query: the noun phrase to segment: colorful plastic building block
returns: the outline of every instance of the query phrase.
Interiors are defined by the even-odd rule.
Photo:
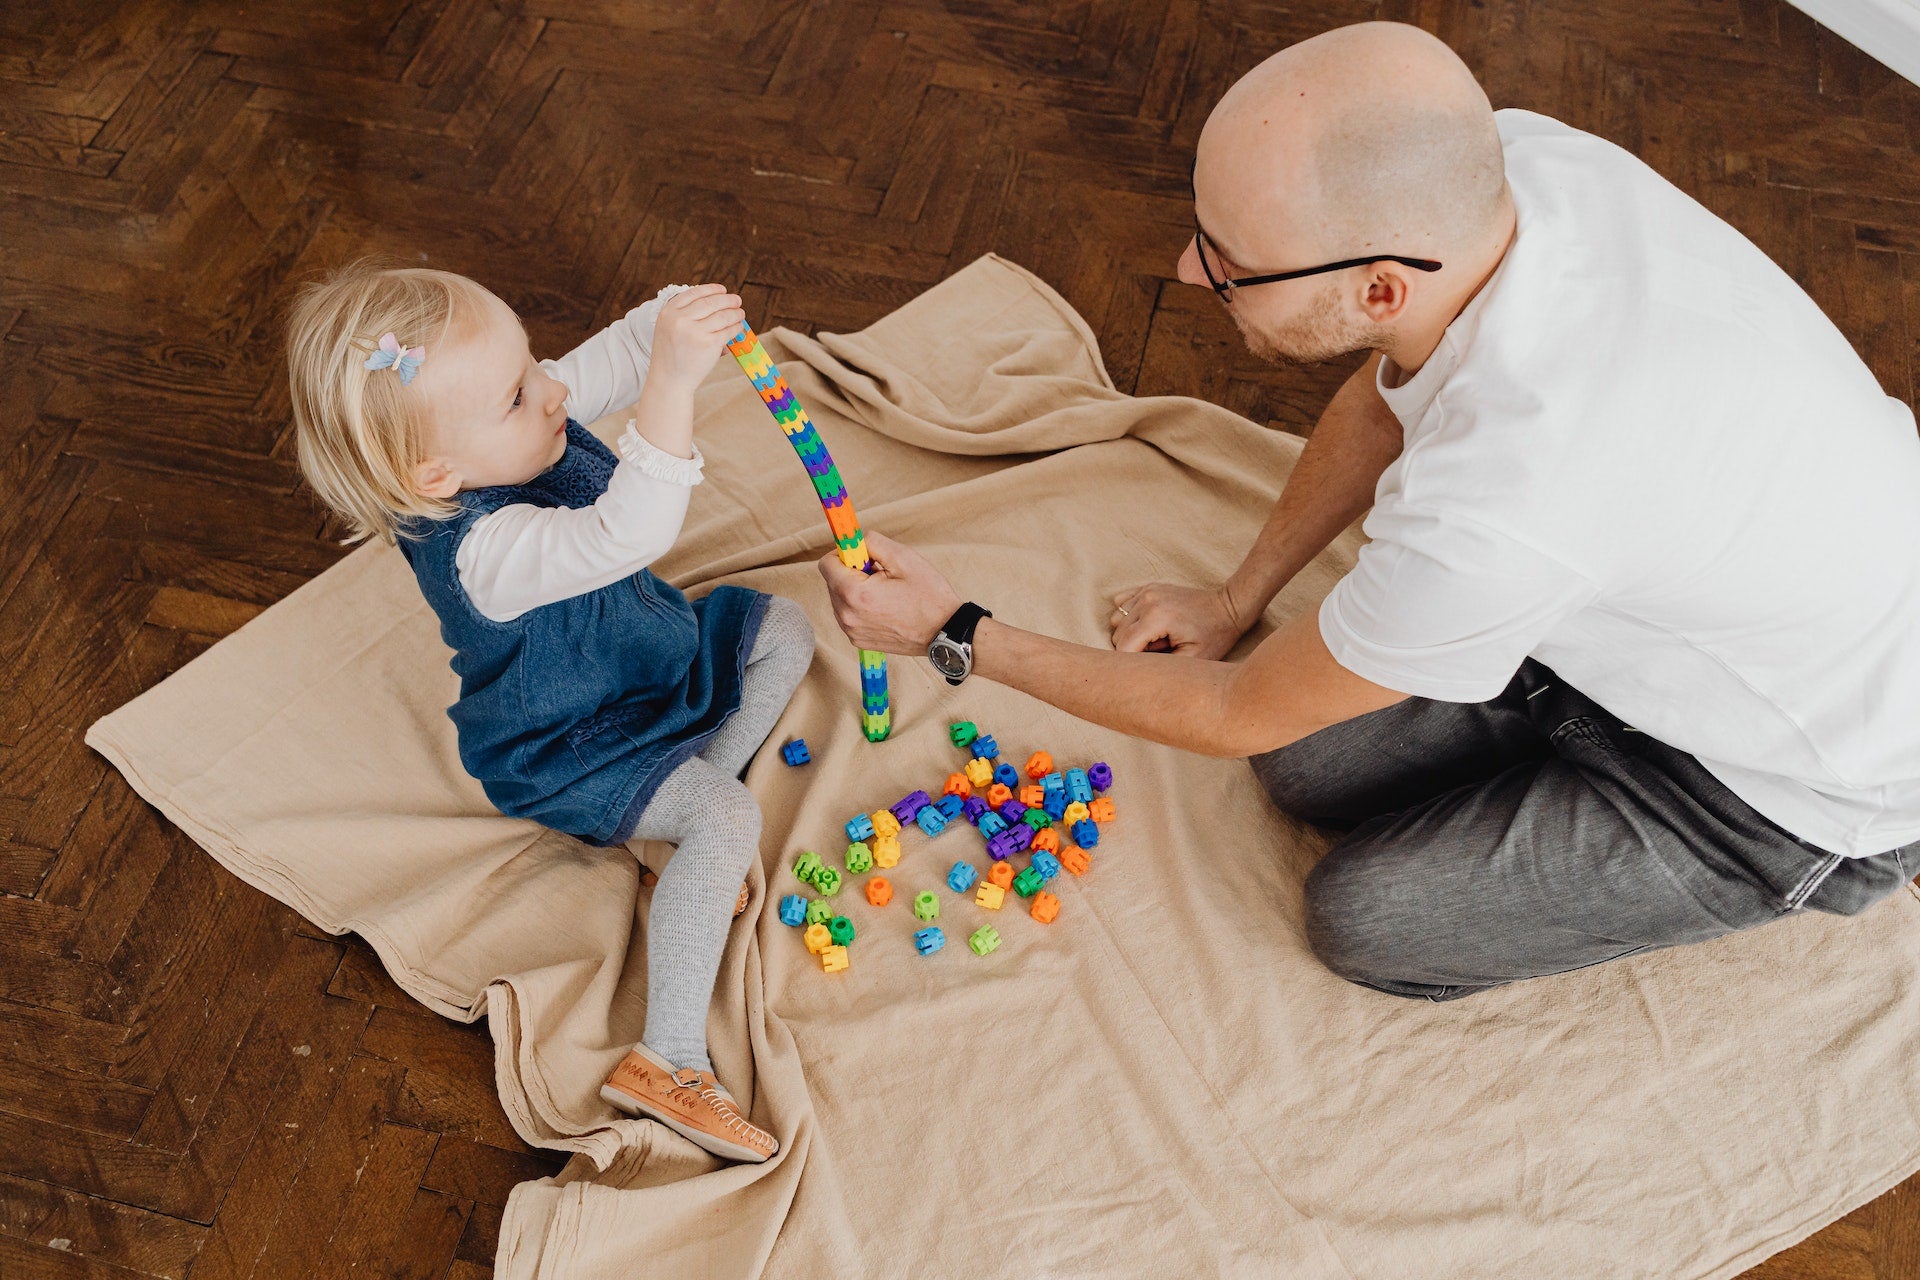
[[[1050,825],[1049,827],[1035,831],[1031,847],[1032,849],[1050,854],[1058,853],[1060,846],[1060,836]]]
[[[807,926],[803,936],[804,942],[810,952],[819,954],[832,944],[831,934],[825,922]]]
[[[964,773],[957,772],[949,775],[943,789],[943,794],[952,796],[956,795],[964,799],[972,795],[972,786]]]
[[[901,847],[897,837],[890,835],[876,837],[872,845],[873,865],[883,869],[889,869],[898,864],[901,856]]]
[[[949,729],[949,737],[953,746],[964,749],[970,746],[979,736],[979,730],[973,722],[953,722]]]
[[[936,895],[930,891],[923,891],[915,895],[912,906],[913,913],[918,920],[929,921],[938,917],[940,908]]]
[[[1115,808],[1113,800],[1109,797],[1102,796],[1092,801],[1088,806],[1088,815],[1095,823],[1102,824],[1112,821],[1115,816]]]
[[[1014,878],[1012,888],[1022,898],[1033,897],[1046,883],[1030,865]]]
[[[1011,824],[1021,823],[1027,810],[1018,800],[1010,799],[996,808],[997,812]]]
[[[865,889],[865,895],[870,904],[876,907],[884,907],[890,904],[893,896],[893,890],[890,881],[884,877],[877,876],[869,880]]]
[[[1064,794],[1065,784],[1065,774],[1057,770],[1044,776],[1041,780],[1044,791],[1048,793],[1059,792]]]
[[[1012,788],[1018,785],[1020,780],[1018,770],[1010,764],[1002,763],[994,767],[993,780],[995,784],[1009,789],[1010,794]]]
[[[989,839],[1005,831],[1009,825],[1006,819],[996,812],[988,811],[982,814],[977,824],[982,836]]]
[[[916,825],[929,836],[939,836],[945,829],[948,820],[938,807],[933,804],[929,804],[919,810],[915,818]]]
[[[806,922],[808,899],[801,895],[791,894],[782,897],[779,908],[779,917],[783,924],[796,927],[803,926]]]
[[[987,843],[987,853],[996,862],[1000,862],[1020,851],[1022,847],[1018,839],[1018,832],[1027,830],[1023,824],[1017,828],[1011,827],[1006,831],[992,837]]]
[[[870,822],[874,835],[878,837],[898,835],[902,827],[901,821],[888,810],[880,810],[869,815]]]
[[[1025,766],[1025,771],[1029,778],[1037,782],[1053,770],[1054,764],[1052,757],[1046,751],[1039,751],[1032,754],[1028,759]]]
[[[1063,868],[1077,876],[1086,875],[1090,868],[1091,859],[1083,849],[1069,846],[1061,849],[1059,853],[1059,860]]]
[[[1070,827],[1084,820],[1088,819],[1090,811],[1089,805],[1085,803],[1076,801],[1069,804],[1063,814],[1063,821]]]
[[[962,772],[974,789],[984,789],[992,783],[993,767],[990,761],[976,757],[967,762]]]
[[[1036,833],[1051,828],[1052,820],[1042,809],[1029,809],[1022,816],[1023,823]]]
[[[822,867],[815,877],[813,882],[816,889],[825,897],[831,897],[837,894],[842,886],[842,878],[839,872],[829,867]]]
[[[969,947],[977,956],[984,956],[997,949],[1001,943],[1000,936],[992,926],[982,926],[969,937]]]
[[[1015,878],[1015,873],[1011,862],[996,862],[989,868],[987,878],[989,883],[996,885],[1003,890],[1011,886]]]
[[[1053,923],[1059,914],[1060,902],[1056,895],[1042,890],[1034,896],[1030,909],[1030,915],[1037,921],[1047,924]]]
[[[990,807],[997,811],[1012,799],[1011,789],[1005,785],[996,782],[987,789],[986,798]]]
[[[1090,766],[1085,772],[1090,785],[1096,792],[1104,792],[1112,787],[1112,770],[1106,762],[1099,762]]]
[[[872,869],[873,859],[870,847],[862,842],[855,842],[847,848],[844,861],[848,872],[854,874],[864,874]]]
[[[1037,783],[1031,783],[1020,787],[1016,794],[1021,803],[1031,808],[1040,808],[1045,800],[1045,789]]]
[[[727,345],[742,371],[746,374],[806,469],[838,547],[838,556],[847,567],[873,573],[877,567],[868,555],[864,533],[835,464],[805,410],[789,388],[750,325],[744,324]],[[859,659],[862,672],[862,730],[870,742],[883,741],[891,731],[891,715],[885,654],[861,649]]]
[[[1076,844],[1086,849],[1095,848],[1099,842],[1099,833],[1098,826],[1090,820],[1083,820],[1071,826],[1070,833]]]
[[[978,887],[975,898],[976,905],[986,910],[1000,910],[1004,902],[1004,890],[1001,886],[988,882],[983,882]]]
[[[846,822],[845,831],[850,842],[860,842],[869,841],[874,838],[875,830],[871,818],[866,814],[861,814]]]
[[[1060,874],[1061,864],[1058,858],[1047,852],[1035,852],[1029,864],[1029,869],[1035,872],[1043,882],[1052,880]]]
[[[949,823],[961,817],[967,800],[957,795],[943,795],[933,806],[942,816]]]
[[[831,945],[823,950],[820,954],[823,971],[828,973],[844,971],[848,968],[849,961],[847,948],[842,945]]]
[[[920,955],[925,956],[931,955],[944,947],[945,943],[944,933],[938,926],[915,931],[913,935],[914,946]]]
[[[983,733],[975,739],[971,746],[974,756],[991,761],[997,759],[999,752],[996,740],[991,736]]]
[[[1070,769],[1066,775],[1066,792],[1070,801],[1083,803],[1090,802],[1094,796],[1087,772],[1079,769]]]
[[[1064,790],[1046,792],[1042,806],[1043,811],[1051,818],[1057,821],[1063,817],[1068,804]]]
[[[807,903],[805,910],[805,922],[809,925],[826,923],[834,913],[830,904],[825,899],[813,899]]]
[[[789,767],[793,767],[806,764],[810,761],[810,755],[804,739],[797,738],[783,745],[781,749],[781,757]]]
[[[844,916],[834,916],[826,923],[829,933],[835,945],[846,946],[855,940],[855,929],[851,920]]]
[[[984,799],[978,796],[974,796],[967,799],[962,806],[962,816],[971,824],[977,826],[981,823],[983,816],[990,812],[989,807]]]
[[[917,815],[931,800],[924,790],[916,790],[891,806],[889,811],[902,826],[915,820]]]
[[[972,865],[964,861],[954,863],[945,880],[952,891],[964,894],[973,885],[977,878],[977,872]]]

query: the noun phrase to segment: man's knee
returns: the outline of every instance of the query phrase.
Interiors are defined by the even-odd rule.
[[[1381,931],[1380,886],[1372,882],[1363,859],[1345,856],[1338,847],[1321,860],[1308,875],[1305,885],[1305,924],[1309,948],[1329,970],[1350,981],[1366,985],[1399,976],[1391,972],[1392,958]]]
[[[1276,807],[1288,815],[1314,825],[1340,829],[1352,825],[1352,815],[1343,812],[1340,803],[1346,789],[1338,763],[1316,748],[1312,735],[1290,745],[1248,758],[1255,776]]]

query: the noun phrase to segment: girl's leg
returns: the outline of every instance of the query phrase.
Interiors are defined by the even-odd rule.
[[[762,814],[746,785],[706,760],[695,756],[678,767],[658,789],[638,823],[635,837],[670,841],[678,846],[653,891],[648,922],[648,1004],[643,1043],[676,1067],[712,1072],[705,1035],[708,1009],[741,883],[758,851]]]
[[[815,635],[804,609],[791,600],[773,595],[768,604],[744,673],[741,708],[718,729],[700,756],[725,775],[737,777],[765,741],[810,666],[815,646]]]

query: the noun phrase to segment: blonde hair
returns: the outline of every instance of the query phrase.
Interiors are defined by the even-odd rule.
[[[394,368],[368,370],[364,365],[384,334],[394,333],[402,346],[422,346],[430,362],[455,325],[476,313],[483,287],[466,277],[430,269],[385,267],[363,259],[299,290],[288,320],[287,353],[298,466],[320,499],[350,527],[349,543],[376,536],[388,542],[407,535],[414,518],[443,519],[459,509],[455,501],[422,495],[413,486],[413,468],[428,455],[429,413],[426,396],[418,386],[404,386]]]

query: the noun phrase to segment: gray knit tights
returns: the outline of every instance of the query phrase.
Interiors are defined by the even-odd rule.
[[[741,707],[715,734],[703,752],[681,764],[660,786],[640,818],[633,839],[665,840],[678,846],[653,891],[648,921],[648,1004],[642,1043],[677,1067],[712,1071],[706,1040],[707,1012],[740,885],[759,849],[761,816],[756,800],[737,776],[767,737],[810,665],[816,639],[805,612],[791,600],[771,596],[744,674]]]

